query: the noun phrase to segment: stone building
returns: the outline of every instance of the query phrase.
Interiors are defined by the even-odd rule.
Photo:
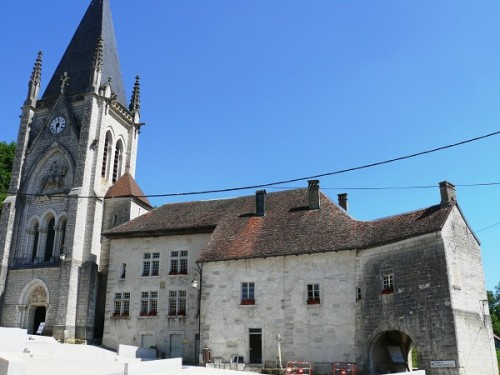
[[[150,208],[148,201],[134,198],[124,190],[120,189],[121,198],[112,201],[103,198],[120,178],[133,181],[140,124],[139,114],[140,104],[138,78],[134,87],[130,104],[126,101],[108,0],[93,0],[84,16],[43,94],[39,98],[42,70],[42,52],[38,54],[32,73],[27,96],[22,109],[14,166],[9,190],[10,194],[3,204],[0,225],[0,299],[1,325],[27,328],[29,332],[35,332],[42,321],[45,325],[44,333],[60,337],[74,337],[90,339],[102,336],[102,320],[94,314],[102,310],[105,287],[108,257],[105,243],[101,249],[101,230],[129,220]]]
[[[255,196],[221,200],[168,204],[109,231],[105,234],[111,241],[111,254],[105,322],[104,344],[114,347],[119,343],[155,346],[164,357],[182,355],[186,362],[195,362],[200,348],[209,348],[212,356],[228,361],[236,357],[251,365],[277,366],[277,335],[285,339],[281,345],[282,360],[314,361],[316,373],[331,373],[332,362],[356,362],[365,375],[404,371],[413,365],[409,352],[416,350],[419,367],[431,375],[474,373],[494,374],[496,366],[490,319],[487,306],[479,243],[467,224],[456,201],[454,186],[445,182],[440,184],[442,202],[427,208],[369,222],[357,221],[348,215],[346,195],[340,195],[338,206],[320,192],[318,181],[310,181],[308,188],[268,194],[259,190]]]
[[[228,361],[234,357],[251,365],[277,366],[277,336],[282,337],[282,360],[313,361],[316,374],[331,373],[331,362],[356,362],[365,375],[406,370],[412,349],[416,351],[420,367],[430,375],[496,374],[492,329],[488,312],[479,244],[459,209],[452,184],[441,183],[441,202],[428,208],[369,222],[356,221],[347,213],[347,197],[341,194],[337,205],[320,192],[318,181],[310,181],[308,188],[272,193],[258,191],[255,196],[164,205],[154,210],[134,180],[140,123],[140,89],[137,77],[130,102],[126,102],[108,0],[93,0],[44,92],[40,97],[42,61],[41,52],[35,62],[22,112],[9,196],[3,204],[0,222],[0,325],[36,331],[42,321],[47,335],[103,340],[104,344],[115,349],[119,343],[157,348],[160,356],[171,357],[183,356],[185,363],[198,363],[200,348],[209,348],[212,356]]]

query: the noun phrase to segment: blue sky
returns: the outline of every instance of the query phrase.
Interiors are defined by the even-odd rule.
[[[500,130],[500,1],[435,1],[237,0],[192,1],[188,0],[110,0],[128,98],[137,73],[141,76],[141,115],[146,124],[141,133],[136,179],[147,195],[239,187],[322,174],[427,150]],[[438,182],[447,180],[457,185],[458,201],[470,225],[481,241],[487,288],[491,290],[500,281],[498,244],[500,237],[500,185],[468,187],[464,185],[500,182],[499,136],[413,159],[321,179],[321,187],[334,201],[338,193],[348,192],[350,213],[356,219],[371,220],[439,203]],[[16,140],[21,105],[25,99],[29,77],[38,50],[44,50],[42,82],[43,91],[88,5],[90,0],[55,0],[47,1],[0,1],[2,67],[0,100],[3,120],[0,141]],[[156,205],[181,200],[210,199],[254,193],[254,189],[239,192],[151,200]],[[431,188],[409,189],[359,190],[351,188],[435,186]],[[306,187],[306,181],[283,185],[279,188]]]

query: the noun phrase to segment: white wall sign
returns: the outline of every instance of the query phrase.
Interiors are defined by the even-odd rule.
[[[45,322],[41,322],[38,327],[36,334],[39,335],[41,335],[45,326]]]
[[[445,360],[443,361],[430,361],[431,368],[452,368],[456,367],[456,364],[455,360]]]

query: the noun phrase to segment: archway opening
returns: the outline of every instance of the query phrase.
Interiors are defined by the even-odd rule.
[[[410,371],[411,362],[411,358],[408,357],[411,349],[413,347],[411,338],[403,332],[395,330],[382,332],[372,342],[370,349],[370,375],[375,375],[402,372]]]
[[[39,306],[37,307],[36,307],[34,312],[33,329],[33,333],[36,334],[38,329],[40,325],[40,323],[45,322],[46,314],[46,308],[43,306]]]

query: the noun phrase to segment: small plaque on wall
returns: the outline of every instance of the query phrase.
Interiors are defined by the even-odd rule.
[[[454,368],[456,367],[456,363],[455,360],[442,360],[440,361],[430,361],[431,368]]]

